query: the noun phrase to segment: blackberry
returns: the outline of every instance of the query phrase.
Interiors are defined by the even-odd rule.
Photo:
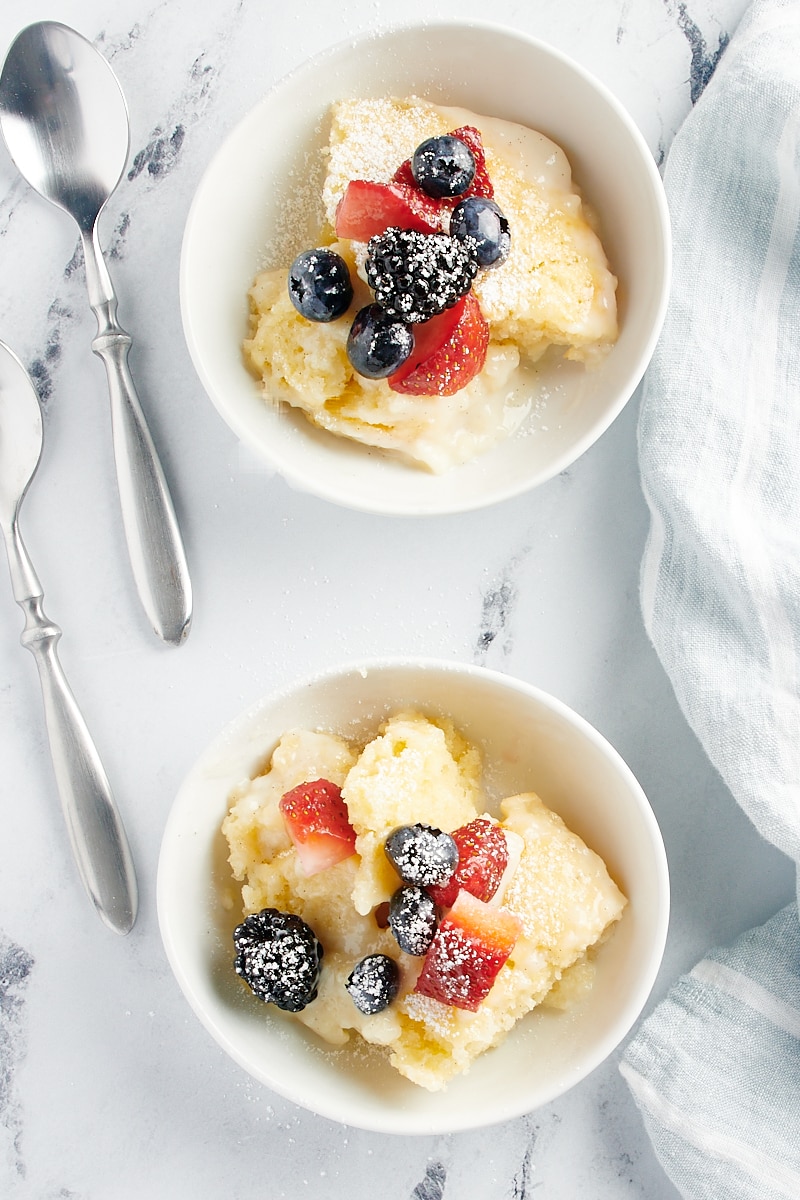
[[[347,980],[345,987],[358,1010],[367,1016],[383,1011],[396,997],[399,987],[400,978],[398,965],[391,957],[380,954],[371,954],[357,963]]]
[[[415,150],[411,162],[411,168],[414,179],[418,186],[429,195],[439,198],[459,196],[464,193],[473,181],[476,169],[475,157],[465,141],[454,135],[442,135],[427,139]]]
[[[291,301],[298,312],[309,320],[326,323],[335,320],[346,312],[353,298],[353,290],[349,270],[345,261],[335,252],[325,248],[307,250],[297,256],[290,267],[288,277],[288,290]]]
[[[461,242],[447,234],[423,233],[392,226],[369,240],[366,264],[367,279],[375,294],[376,301],[386,310],[411,323],[423,322],[451,307],[470,289],[479,268],[474,243],[470,241]]]
[[[393,832],[385,842],[385,853],[404,882],[424,887],[445,882],[453,873],[458,861],[458,848],[451,835],[428,825],[418,823],[411,826],[403,826]]]
[[[323,949],[312,929],[298,916],[271,908],[249,915],[234,931],[233,938],[237,953],[234,962],[235,970],[259,999],[290,1012],[299,1012],[316,997]]]
[[[425,954],[433,938],[437,924],[436,907],[433,900],[423,888],[413,885],[399,888],[391,898],[389,912],[389,925],[400,949],[411,955],[420,956]]]
[[[363,376],[374,379],[384,378],[392,374],[406,361],[414,348],[414,335],[407,322],[395,314],[387,312],[380,304],[371,304],[359,310],[352,324],[347,343],[347,355],[354,369]]]
[[[491,199],[471,195],[460,202],[451,213],[449,228],[450,235],[463,242],[470,238],[474,242],[476,255],[479,266],[484,268],[499,265],[507,258],[510,250],[511,239],[508,221],[497,204]]]

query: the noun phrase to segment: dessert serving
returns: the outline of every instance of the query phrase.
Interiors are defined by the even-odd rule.
[[[480,510],[538,487],[569,468],[602,436],[635,393],[656,343],[669,299],[670,218],[654,154],[630,116],[605,86],[580,66],[536,39],[485,23],[428,20],[358,37],[312,57],[266,92],[224,139],[203,173],[186,220],[181,254],[180,293],[182,322],[189,354],[208,398],[236,437],[292,488],[360,512],[418,517]],[[328,212],[350,183],[388,184],[424,141],[468,128],[479,130],[494,201],[508,224],[509,254],[499,265],[480,267],[470,288],[491,331],[484,366],[473,381],[449,396],[420,396],[394,391],[386,380],[358,376],[347,358],[347,340],[355,314],[376,298],[359,261],[369,242],[336,235]],[[300,317],[288,294],[288,272],[297,256],[316,249],[352,252],[348,271],[354,294],[348,311],[326,325]],[[394,142],[388,114],[379,139],[363,105],[381,106],[403,123],[418,107],[427,123]],[[527,301],[502,308],[504,285],[518,271],[534,283]],[[526,231],[542,220],[542,254]],[[266,314],[279,303],[284,316],[272,323]],[[543,325],[550,345],[535,361],[540,345]],[[357,137],[355,106],[367,116]],[[492,292],[499,311],[489,311]]]
[[[322,429],[384,450],[436,474],[467,462],[519,429],[534,404],[536,366],[557,356],[593,369],[604,359],[617,338],[616,283],[595,228],[595,219],[574,185],[567,157],[553,141],[523,126],[416,99],[339,100],[332,108],[317,244],[257,275],[250,292],[251,318],[243,352],[269,403],[292,405]],[[296,195],[297,206],[309,203],[309,196]]]
[[[520,1018],[542,1004],[564,1009],[591,985],[594,953],[622,916],[626,901],[600,858],[531,792],[504,798],[495,817],[483,788],[481,755],[450,722],[405,709],[386,719],[375,736],[360,746],[320,730],[299,729],[284,733],[264,770],[233,790],[223,826],[232,874],[241,885],[242,918],[234,933],[230,966],[257,997],[310,1028],[330,1045],[341,1046],[354,1034],[385,1049],[393,1068],[421,1087],[435,1092],[501,1040]]]

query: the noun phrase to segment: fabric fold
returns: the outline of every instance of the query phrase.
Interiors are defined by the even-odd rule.
[[[715,950],[675,984],[668,996],[645,1022],[626,1051],[620,1069],[638,1103],[655,1150],[681,1194],[703,1200],[796,1200],[800,1195],[800,928],[796,904],[791,904],[763,926],[745,934],[728,950]]]
[[[674,264],[672,296],[661,339],[645,379],[639,425],[639,457],[643,490],[651,512],[651,528],[642,564],[641,595],[644,622],[687,718],[725,782],[764,837],[800,863],[800,477],[800,5],[794,0],[756,0],[732,39],[707,89],[674,139],[663,177],[673,222]]]
[[[698,103],[677,134],[667,158],[664,181],[673,224],[674,262],[672,295],[662,335],[644,382],[638,432],[641,483],[652,517],[640,575],[643,620],[690,725],[734,797],[763,836],[800,864],[800,0],[753,0]],[[727,949],[713,951],[677,982],[628,1044],[621,1065],[662,1163],[683,1195],[700,1200],[800,1198],[800,924],[795,903]]]

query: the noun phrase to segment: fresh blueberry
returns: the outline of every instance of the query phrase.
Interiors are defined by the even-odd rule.
[[[347,341],[347,352],[349,360],[356,371],[367,378],[378,379],[387,377],[392,374],[404,363],[411,353],[414,345],[414,335],[408,324],[397,316],[388,312],[380,304],[371,304],[359,310],[353,322]]]
[[[314,322],[330,322],[343,315],[352,301],[353,291],[349,270],[342,257],[329,249],[321,248],[306,251],[297,256],[289,269],[288,288],[290,298],[294,306],[301,315]]]
[[[474,156],[468,145],[460,138],[450,135],[443,135],[427,139],[415,150],[411,162],[412,174],[418,186],[429,195],[438,198],[462,195],[471,184],[475,175],[476,165]]]
[[[389,925],[400,949],[411,955],[420,956],[426,953],[436,931],[437,921],[436,907],[433,900],[423,888],[416,886],[406,886],[398,889],[391,898],[389,912]]]
[[[420,823],[410,826],[400,827],[389,836],[385,844],[385,853],[404,882],[424,887],[444,883],[453,873],[458,861],[458,849],[453,837],[439,829]]]
[[[373,954],[366,957],[357,963],[346,982],[345,987],[358,1010],[367,1016],[383,1011],[396,997],[399,987],[399,969],[396,962],[391,957],[380,954]]]
[[[510,250],[511,239],[508,221],[496,203],[488,198],[473,196],[464,199],[453,210],[450,220],[450,235],[463,243],[470,239],[475,243],[475,253],[480,267],[496,266],[506,260]]]

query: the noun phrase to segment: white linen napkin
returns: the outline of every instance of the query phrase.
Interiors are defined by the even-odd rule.
[[[745,934],[728,951],[714,951],[678,981],[627,1048],[620,1068],[636,1099],[660,1162],[683,1196],[713,1200],[796,1200],[800,1197],[800,924],[794,903],[758,929]]]
[[[651,527],[642,569],[641,594],[645,624],[688,719],[730,789],[764,836],[800,863],[800,321],[800,3],[796,0],[756,0],[732,39],[702,97],[677,134],[667,160],[664,180],[673,223],[674,265],[672,295],[663,333],[645,380],[639,428],[641,482],[651,511]]]
[[[762,834],[800,864],[800,0],[754,0],[702,96],[674,140],[663,176],[675,234],[673,290],[663,333],[645,379],[639,425],[639,469],[652,520],[640,577],[644,622],[688,720],[722,778]],[[800,928],[796,904],[725,952],[713,952],[678,983],[640,1028],[624,1054],[622,1066],[663,1164],[684,1196],[729,1200],[800,1196]]]

